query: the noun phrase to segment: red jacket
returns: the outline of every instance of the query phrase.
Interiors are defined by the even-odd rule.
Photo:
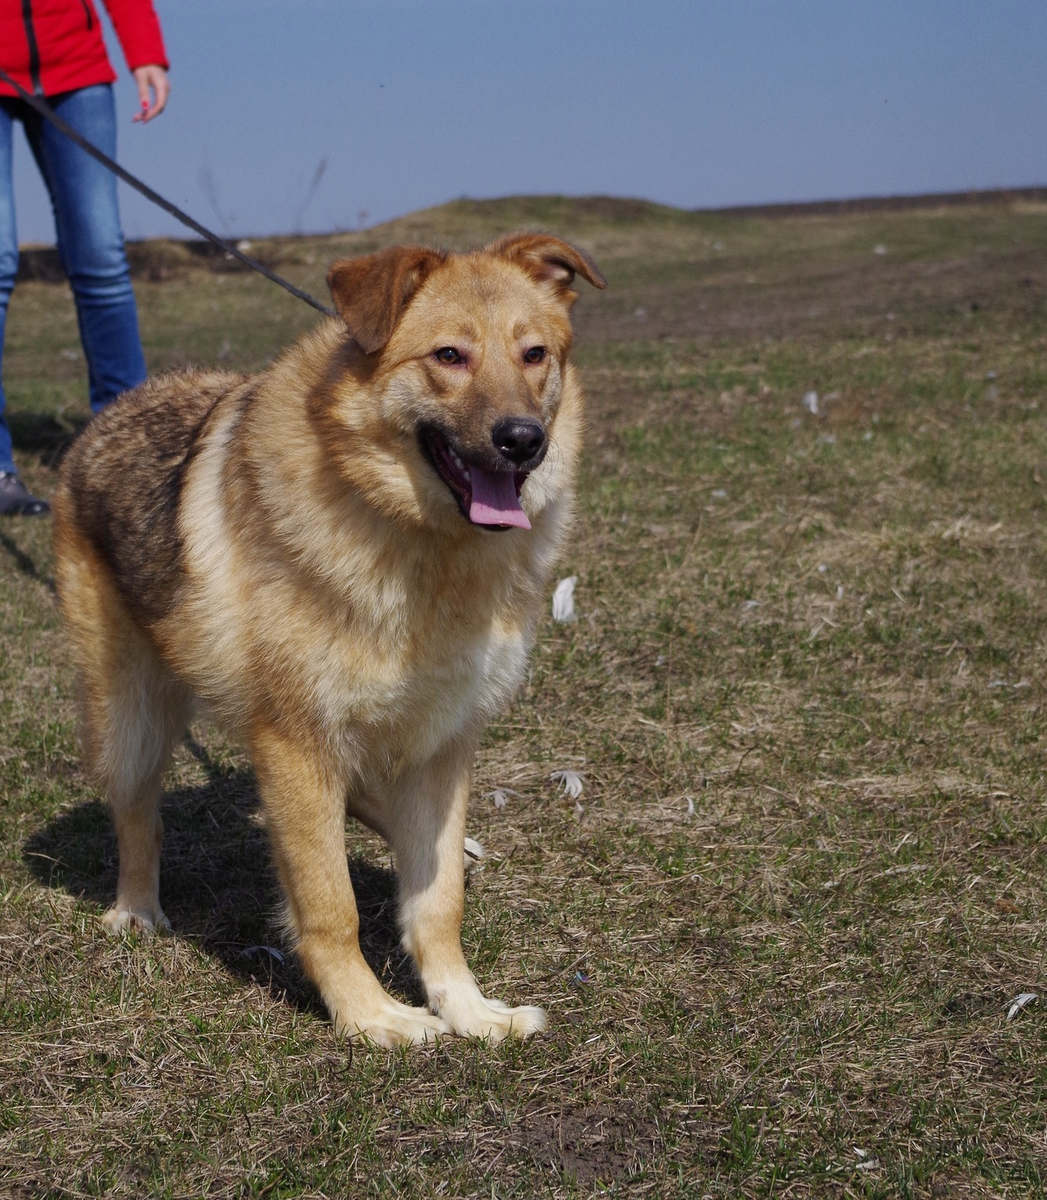
[[[117,78],[108,59],[94,0],[0,0],[0,65],[26,89],[40,95],[53,95],[96,84],[110,83]],[[159,22],[150,0],[104,0],[131,70],[147,65],[168,66]],[[15,90],[0,80],[0,95],[16,95]]]

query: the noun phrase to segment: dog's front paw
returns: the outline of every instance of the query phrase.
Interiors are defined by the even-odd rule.
[[[118,902],[100,918],[103,926],[110,934],[115,936],[130,932],[155,932],[163,934],[172,932],[170,922],[158,904],[129,906]]]
[[[545,1030],[547,1023],[546,1012],[538,1006],[509,1007],[500,1001],[486,998],[475,987],[467,989],[452,989],[432,997],[433,1007],[448,1024],[455,1035],[479,1038],[498,1043],[508,1037],[524,1038]]]
[[[438,1037],[452,1032],[450,1026],[443,1020],[424,1009],[409,1006],[390,999],[379,1010],[367,1014],[359,1013],[350,1018],[339,1015],[335,1018],[335,1027],[338,1032],[353,1039],[365,1040],[384,1048],[392,1048],[397,1046],[434,1043]]]

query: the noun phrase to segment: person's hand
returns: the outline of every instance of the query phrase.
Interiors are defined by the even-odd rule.
[[[135,69],[132,73],[138,88],[140,103],[140,111],[132,118],[136,122],[147,122],[162,112],[166,105],[170,91],[170,86],[166,69],[160,65],[150,64]]]

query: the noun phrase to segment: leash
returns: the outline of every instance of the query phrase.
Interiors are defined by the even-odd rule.
[[[88,141],[53,111],[43,99],[28,92],[0,66],[0,80],[13,87],[21,98],[65,136],[127,184],[182,223],[227,253],[325,315],[336,316],[334,311],[309,294],[275,273],[259,261],[245,254],[232,244],[210,231],[186,213],[154,191]]]

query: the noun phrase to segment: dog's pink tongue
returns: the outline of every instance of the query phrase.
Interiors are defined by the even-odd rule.
[[[472,497],[468,516],[473,523],[483,525],[516,526],[526,529],[531,528],[530,523],[519,502],[513,472],[491,472],[475,466],[470,467]]]

